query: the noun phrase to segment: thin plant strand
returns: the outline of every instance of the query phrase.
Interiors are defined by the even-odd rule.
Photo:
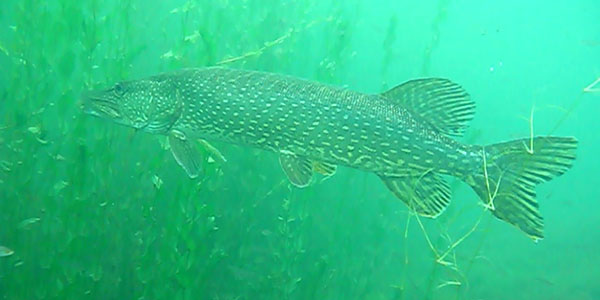
[[[534,138],[533,120],[534,116],[534,107],[532,104],[529,121],[530,140],[529,147],[526,146],[528,145],[525,145],[526,151],[531,154],[534,154],[533,140]]]
[[[594,87],[600,83],[600,77],[598,77],[595,81],[583,89],[583,92],[592,93],[596,92],[600,92],[600,87],[598,88]]]

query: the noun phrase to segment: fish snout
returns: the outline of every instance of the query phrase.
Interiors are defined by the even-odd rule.
[[[103,118],[114,119],[120,119],[122,115],[120,109],[119,104],[113,99],[107,96],[105,91],[88,91],[81,94],[80,108],[82,109],[84,113],[92,115]]]

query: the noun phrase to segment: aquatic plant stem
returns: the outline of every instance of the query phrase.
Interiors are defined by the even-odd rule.
[[[590,93],[596,92],[600,92],[600,88],[598,88],[594,87],[600,83],[600,77],[598,77],[595,81],[583,89],[583,92]]]
[[[600,87],[595,87],[600,84],[600,78],[599,76],[596,80],[584,88],[583,87],[582,93],[579,94],[577,98],[573,101],[564,114],[554,127],[550,130],[549,134],[553,134],[571,114],[578,107],[582,100],[582,96],[587,93],[593,93],[600,92]]]
[[[582,100],[582,95],[585,93],[580,93],[578,97],[574,100],[563,115],[556,124],[549,132],[550,135],[554,133],[562,124],[580,104]]]
[[[500,184],[502,180],[503,173],[500,174],[498,181],[496,184],[494,193],[492,196],[490,188],[488,172],[487,163],[487,158],[486,160],[487,155],[485,151],[485,147],[484,146],[482,152],[483,160],[484,177],[485,179],[486,187],[488,194],[488,203],[483,206],[490,210],[495,210],[494,201],[494,200],[497,195]]]
[[[469,236],[476,230],[480,223],[487,210],[484,210],[472,228],[465,234],[451,245],[437,260],[439,263],[443,264],[443,259],[453,250],[460,244]]]
[[[534,110],[534,106],[532,106],[530,114],[529,122],[530,136],[530,143],[529,147],[525,146],[528,153],[533,154],[534,154],[533,141],[533,134],[534,136],[533,129],[533,124]]]
[[[419,225],[430,248],[436,257],[436,258],[440,256],[439,255],[437,251],[433,245],[426,230],[423,225],[420,219],[420,218],[416,212],[413,212]]]
[[[272,41],[265,42],[263,46],[255,50],[247,52],[241,55],[231,58],[227,58],[217,62],[216,65],[220,65],[227,64],[255,56],[259,56],[265,52],[268,49],[279,44],[283,43],[286,39],[290,37],[294,31],[293,29],[289,29],[285,34],[278,38]]]

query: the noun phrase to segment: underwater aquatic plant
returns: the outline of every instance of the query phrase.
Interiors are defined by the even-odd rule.
[[[597,87],[595,86],[600,84],[600,77],[593,82],[582,90],[585,92],[591,93],[596,92],[600,92],[600,87]]]

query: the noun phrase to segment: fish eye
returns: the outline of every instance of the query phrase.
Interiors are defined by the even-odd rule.
[[[125,92],[125,91],[121,83],[116,83],[113,89],[114,89],[115,94],[119,97],[123,96]]]

